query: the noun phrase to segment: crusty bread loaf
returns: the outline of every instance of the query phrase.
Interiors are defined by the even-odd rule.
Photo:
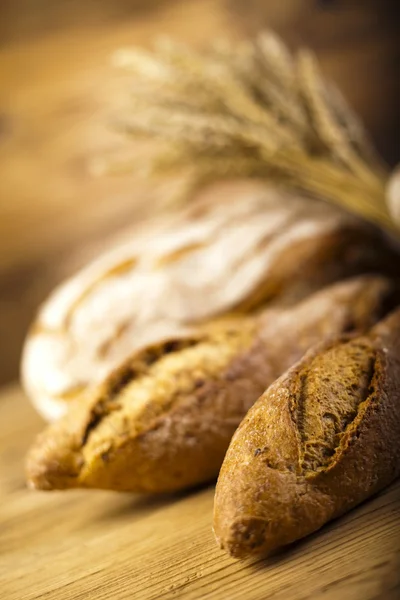
[[[342,337],[312,350],[268,388],[251,409],[234,435],[221,469],[215,495],[214,530],[220,546],[236,557],[268,552],[294,541],[318,529],[330,520],[342,514],[391,483],[400,473],[400,308],[366,335],[357,337]]]
[[[146,346],[233,311],[244,313],[269,302],[290,303],[331,282],[350,276],[372,271],[387,273],[398,258],[374,229],[332,206],[271,188],[262,183],[248,183],[230,190],[228,200],[221,200],[221,193],[217,189],[205,201],[194,202],[184,214],[169,221],[150,225],[142,231],[133,233],[119,246],[107,252],[59,287],[42,306],[26,340],[22,364],[22,379],[27,393],[40,413],[48,420],[55,420],[67,411],[72,401],[84,396],[136,351]]]
[[[190,336],[162,343],[137,353],[105,380],[98,390],[84,401],[77,402],[65,417],[52,425],[39,437],[28,458],[27,475],[32,486],[43,489],[87,487],[154,492],[177,490],[209,480],[216,477],[232,435],[249,408],[267,386],[317,341],[345,331],[368,328],[399,299],[397,287],[384,278],[365,276],[337,284],[317,293],[293,308],[266,311],[258,316],[230,318],[217,322]]]

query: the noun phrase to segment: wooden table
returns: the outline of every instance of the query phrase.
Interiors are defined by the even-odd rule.
[[[400,484],[396,484],[382,494],[306,540],[270,559],[240,562],[230,559],[216,547],[211,528],[213,487],[174,497],[140,497],[135,495],[87,491],[43,493],[27,490],[24,483],[23,464],[24,455],[31,441],[43,425],[17,386],[4,389],[0,394],[0,594],[2,600],[66,599],[105,600],[215,599],[220,600],[315,600],[396,600],[400,594]]]
[[[198,47],[217,37],[241,38],[267,26],[277,29],[293,47],[305,42],[318,52],[325,72],[337,82],[366,121],[386,157],[397,161],[398,105],[396,50],[398,34],[391,0],[364,0],[361,9],[359,3],[246,0],[56,0],[1,0],[0,15],[0,340],[0,382],[16,376],[22,342],[37,305],[57,282],[108,244],[126,222],[135,221],[156,193],[131,177],[93,177],[88,166],[93,158],[121,150],[125,143],[108,125],[125,88],[107,60],[114,49],[131,43],[146,45],[161,32]],[[400,537],[400,489],[399,485],[292,549],[268,561],[236,562],[217,549],[211,530],[213,487],[173,498],[149,498],[100,492],[38,493],[25,489],[22,460],[29,444],[43,425],[17,387],[10,387],[0,392],[0,600],[49,599],[128,599],[143,600],[168,598],[233,600],[378,599],[391,600],[399,597]]]

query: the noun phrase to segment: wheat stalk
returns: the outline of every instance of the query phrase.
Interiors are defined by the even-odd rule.
[[[185,191],[186,196],[205,181],[220,177],[247,176],[265,177],[339,205],[391,231],[397,230],[385,201],[385,187],[388,176],[375,152],[362,125],[333,85],[322,79],[315,56],[305,49],[293,56],[277,36],[267,31],[253,41],[234,45],[221,41],[203,54],[164,39],[150,52],[134,48],[119,51],[113,59],[116,64],[129,70],[133,76],[133,88],[127,113],[120,120],[119,125],[127,135],[143,135],[163,141],[161,149],[146,165],[146,172],[158,173],[177,168],[188,168],[190,175]]]

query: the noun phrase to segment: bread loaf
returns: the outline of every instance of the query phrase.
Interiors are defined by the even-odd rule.
[[[28,456],[27,477],[32,486],[42,489],[85,487],[152,492],[172,491],[201,483],[216,477],[232,435],[249,408],[265,388],[316,342],[344,331],[367,329],[399,299],[398,288],[384,278],[364,276],[333,285],[313,295],[293,308],[268,310],[256,316],[229,318],[205,327],[194,335],[169,340],[136,353],[85,400],[77,401],[67,415],[52,425],[39,438]]]
[[[345,336],[313,349],[269,387],[249,412],[234,435],[221,469],[215,495],[214,530],[220,546],[236,557],[268,552],[306,536],[360,503],[392,482],[400,473],[400,308],[373,329],[369,334],[356,337]]]
[[[74,400],[82,398],[137,350],[168,337],[186,333],[193,327],[228,313],[246,313],[274,301],[289,304],[329,283],[351,275],[375,270],[384,273],[393,266],[396,257],[375,231],[354,218],[328,205],[268,188],[265,184],[248,183],[238,187],[224,200],[218,191],[192,205],[186,212],[166,223],[157,223],[133,234],[119,246],[104,254],[55,291],[41,309],[26,341],[22,364],[22,377],[25,389],[39,411],[47,420],[54,420],[64,414]]]

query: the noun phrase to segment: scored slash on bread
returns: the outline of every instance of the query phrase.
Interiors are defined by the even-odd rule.
[[[311,296],[294,307],[266,310],[258,315],[226,318],[206,326],[194,334],[154,345],[134,354],[124,365],[112,373],[93,394],[73,405],[67,415],[49,427],[37,440],[28,457],[27,476],[31,486],[42,489],[58,489],[85,487],[151,492],[173,491],[196,485],[216,477],[234,431],[253,403],[270,384],[317,342],[348,331],[366,331],[380,318],[399,302],[399,291],[396,285],[383,277],[363,276],[335,284]]]
[[[329,205],[272,188],[261,182],[236,182],[223,193],[223,186],[214,186],[207,197],[195,201],[180,215],[132,232],[120,245],[105,253],[55,290],[41,308],[25,342],[22,364],[22,380],[28,395],[39,412],[48,420],[54,420],[66,413],[74,400],[82,399],[136,351],[146,346],[180,334],[228,313],[248,313],[274,302],[280,305],[294,303],[327,284],[351,276],[367,272],[392,273],[397,255],[377,232],[357,219]]]
[[[307,535],[349,510],[389,484],[400,474],[400,308],[374,327],[369,334],[356,337],[345,336],[311,350],[295,365],[270,386],[250,410],[233,437],[222,466],[217,484],[214,508],[214,529],[219,545],[235,557],[267,553]]]

